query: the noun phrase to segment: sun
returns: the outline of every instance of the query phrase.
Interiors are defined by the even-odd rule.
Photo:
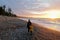
[[[58,10],[51,10],[47,12],[47,17],[52,19],[59,18],[60,18],[59,14],[60,16],[60,11]]]
[[[55,11],[51,11],[50,13],[49,11],[48,17],[51,18],[57,18],[57,13]]]

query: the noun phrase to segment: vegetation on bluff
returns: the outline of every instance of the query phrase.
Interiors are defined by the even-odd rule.
[[[2,6],[0,6],[0,15],[7,16],[16,17],[16,15],[12,13],[11,7],[10,9],[9,7],[6,11],[6,6],[4,5]]]

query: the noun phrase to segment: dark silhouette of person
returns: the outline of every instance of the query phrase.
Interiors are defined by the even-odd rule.
[[[30,27],[32,23],[31,24],[30,18],[27,23],[28,33],[30,31]]]

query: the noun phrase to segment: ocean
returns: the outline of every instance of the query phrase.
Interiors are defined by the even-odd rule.
[[[31,22],[34,23],[41,25],[44,25],[42,26],[53,30],[60,31],[60,19],[57,19],[53,20],[52,18],[52,20],[48,18],[19,18],[20,19],[27,21],[29,20],[27,19],[30,19]]]

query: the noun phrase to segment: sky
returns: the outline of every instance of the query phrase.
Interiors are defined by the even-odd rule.
[[[53,10],[54,9],[54,10],[60,10],[60,0],[0,0],[0,5],[6,5],[8,8],[11,8],[14,13],[15,14],[19,16],[20,15],[20,16],[26,16],[27,14],[29,16],[32,14],[32,15],[37,16],[35,14],[37,14],[37,15],[44,15],[44,13],[42,13],[43,12],[47,10]],[[41,13],[40,13],[41,12]]]

